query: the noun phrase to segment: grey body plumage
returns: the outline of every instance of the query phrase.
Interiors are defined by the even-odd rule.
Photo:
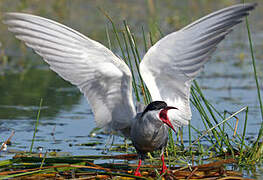
[[[138,113],[136,117],[136,119],[132,125],[131,132],[131,139],[134,146],[139,154],[142,155],[148,152],[151,152],[157,150],[161,150],[166,146],[168,139],[168,129],[167,125],[162,122],[156,115],[159,112],[153,111],[145,113],[142,117],[142,113]]]

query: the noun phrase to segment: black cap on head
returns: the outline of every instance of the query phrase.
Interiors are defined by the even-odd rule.
[[[149,104],[147,106],[143,112],[141,116],[142,116],[147,112],[153,110],[159,110],[164,108],[168,106],[167,105],[164,101],[154,101]]]

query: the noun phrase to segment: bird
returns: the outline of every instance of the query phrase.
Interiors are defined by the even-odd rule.
[[[161,150],[162,169],[161,173],[168,171],[164,161],[164,155],[163,153],[168,141],[168,130],[171,129],[176,133],[177,128],[188,124],[192,117],[190,106],[190,91],[191,83],[198,74],[203,69],[205,64],[210,58],[219,43],[232,31],[234,26],[238,24],[256,7],[257,3],[246,3],[233,5],[211,13],[199,19],[179,30],[171,33],[165,36],[155,43],[145,54],[139,66],[140,74],[150,93],[151,97],[151,102],[142,110],[138,112],[133,101],[132,84],[132,74],[127,64],[118,56],[102,44],[66,26],[52,20],[38,16],[24,13],[14,12],[9,12],[5,13],[3,23],[8,26],[8,30],[15,34],[16,38],[22,41],[29,47],[42,57],[52,70],[65,80],[78,87],[85,96],[91,107],[97,127],[104,128],[108,132],[119,132],[130,139],[138,154],[139,160],[138,165],[133,175],[140,176],[140,168],[142,161],[145,157],[146,153]]]

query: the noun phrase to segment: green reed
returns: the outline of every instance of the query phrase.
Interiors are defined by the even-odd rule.
[[[249,44],[250,48],[251,58],[254,75],[255,83],[256,83],[258,99],[260,107],[260,109],[262,120],[260,129],[258,135],[257,139],[253,144],[249,157],[249,159],[258,161],[260,159],[261,155],[261,148],[263,145],[261,141],[262,141],[263,133],[263,106],[261,96],[261,94],[258,75],[256,66],[256,62],[254,54],[254,50],[251,36],[249,24],[248,18],[246,16],[246,25],[248,36]]]
[[[37,115],[36,124],[35,122],[35,127],[32,140],[30,148],[30,153],[32,153],[33,148],[36,134],[39,122],[40,114],[42,106],[43,99],[41,97],[40,101],[39,108]]]

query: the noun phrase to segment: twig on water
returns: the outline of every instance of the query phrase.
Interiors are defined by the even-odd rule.
[[[196,167],[187,178],[187,180],[191,179],[192,177],[198,169],[198,167]]]
[[[236,116],[233,117],[237,119],[236,120],[234,131],[233,137],[237,136],[236,135],[238,124],[239,120],[240,119]],[[226,110],[225,111],[225,112],[231,115],[233,114],[231,113]]]

